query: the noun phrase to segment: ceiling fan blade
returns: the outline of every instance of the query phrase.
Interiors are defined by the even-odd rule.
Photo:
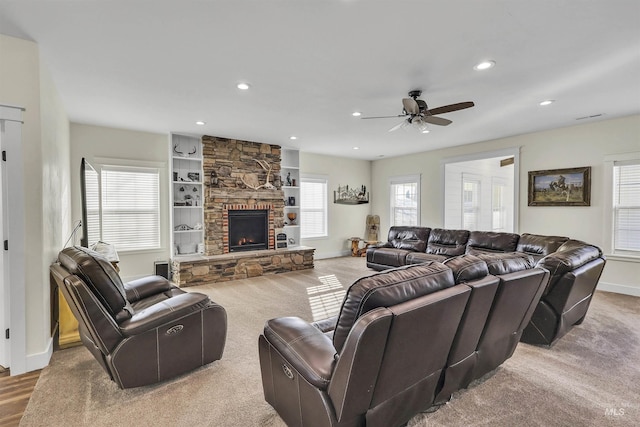
[[[419,114],[420,110],[418,104],[415,99],[409,98],[403,98],[402,101],[404,109],[405,110],[407,114],[413,114],[411,115]]]
[[[407,126],[408,123],[407,120],[403,120],[403,121],[394,126],[388,130],[388,132],[392,132],[400,128]]]
[[[452,123],[452,121],[444,118],[432,116],[426,116],[421,119],[425,122],[436,125],[445,126],[446,126]]]
[[[430,109],[425,113],[432,115],[437,115],[460,110],[472,107],[475,105],[473,102],[461,102],[463,103],[458,103]]]
[[[394,118],[403,117],[407,116],[403,114],[403,115],[385,116],[367,117],[361,117],[361,119],[373,119],[390,118]]]

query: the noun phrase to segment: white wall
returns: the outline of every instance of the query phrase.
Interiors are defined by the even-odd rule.
[[[161,233],[161,250],[154,251],[119,252],[121,275],[124,281],[137,277],[154,274],[154,261],[169,261],[170,257],[169,243],[169,186],[168,181],[169,135],[143,132],[72,123],[71,128],[71,166],[72,216],[74,221],[81,219],[80,176],[80,164],[83,157],[90,163],[95,166],[97,158],[117,159],[159,163],[163,165],[161,169],[160,180]]]
[[[551,235],[563,235],[588,242],[603,248],[607,238],[603,221],[604,213],[610,202],[603,197],[604,159],[607,155],[637,151],[640,147],[640,114],[622,118],[595,122],[564,128],[512,137],[445,149],[430,151],[412,155],[373,161],[372,169],[372,211],[381,215],[381,232],[383,236],[389,231],[388,194],[387,184],[389,176],[417,173],[422,173],[421,225],[443,227],[441,192],[442,185],[441,161],[445,158],[503,149],[520,147],[520,167],[519,230],[515,231]],[[528,171],[532,171],[583,166],[591,166],[591,207],[555,207],[527,206]],[[631,293],[640,292],[640,262],[628,262],[610,259],[602,276],[601,287]]]
[[[69,152],[68,120],[60,98],[45,68],[41,63],[38,46],[32,42],[11,37],[0,35],[0,103],[24,107],[22,134],[23,175],[9,177],[9,185],[23,185],[25,205],[8,207],[25,217],[24,242],[28,258],[24,273],[25,283],[26,307],[11,307],[16,310],[24,310],[26,328],[26,370],[38,369],[47,365],[52,349],[52,340],[50,334],[50,288],[48,268],[71,228],[67,218],[68,206],[69,184],[67,173]],[[25,362],[12,360],[12,364]]]
[[[358,187],[364,184],[369,190],[371,186],[371,161],[350,159],[309,153],[300,152],[300,170],[302,174],[319,174],[328,176],[328,237],[316,239],[302,239],[301,243],[306,246],[316,247],[315,258],[320,259],[346,255],[350,253],[350,243],[347,239],[351,237],[365,238],[366,218],[370,211],[371,204],[350,205],[338,204],[333,203],[334,197],[333,192],[340,186],[348,185],[352,187]]]

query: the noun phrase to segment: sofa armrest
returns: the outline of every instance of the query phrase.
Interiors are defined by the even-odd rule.
[[[173,297],[159,302],[151,306],[133,314],[131,318],[124,321],[119,325],[123,336],[128,337],[134,336],[152,329],[167,323],[172,322],[185,316],[201,310],[207,307],[211,302],[208,296],[200,293],[191,292],[178,295]]]
[[[143,278],[137,279],[124,284],[124,288],[128,302],[135,302],[143,299],[149,296],[170,290],[173,285],[166,278],[159,276],[148,276]]]
[[[575,240],[569,240],[562,245],[557,251],[546,256],[539,261],[537,266],[547,269],[551,275],[546,289],[544,295],[549,293],[564,274],[568,273],[598,258],[604,258],[601,251],[598,247]]]
[[[336,351],[330,339],[316,327],[297,317],[282,317],[267,321],[264,328],[264,334],[267,340],[297,372],[311,384],[325,391],[330,381],[335,362]]]

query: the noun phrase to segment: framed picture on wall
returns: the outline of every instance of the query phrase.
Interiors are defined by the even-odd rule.
[[[579,167],[577,168],[557,169],[551,170],[529,171],[528,188],[528,206],[590,206],[590,187],[591,167]]]

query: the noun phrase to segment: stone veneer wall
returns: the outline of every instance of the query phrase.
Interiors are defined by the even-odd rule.
[[[271,243],[275,232],[284,226],[284,193],[280,187],[281,150],[280,146],[203,135],[203,167],[205,188],[204,207],[205,256],[221,255],[225,253],[225,236],[224,211],[229,206],[246,206],[250,208],[263,205],[270,205],[273,212],[273,229],[270,224],[269,236]],[[258,164],[257,160],[263,161],[272,166],[270,183],[276,185],[277,189],[267,189],[263,188],[256,190],[249,188],[242,182],[242,178],[248,179],[257,178],[259,184],[264,184],[268,173]],[[216,174],[217,185],[212,185],[211,172]]]

